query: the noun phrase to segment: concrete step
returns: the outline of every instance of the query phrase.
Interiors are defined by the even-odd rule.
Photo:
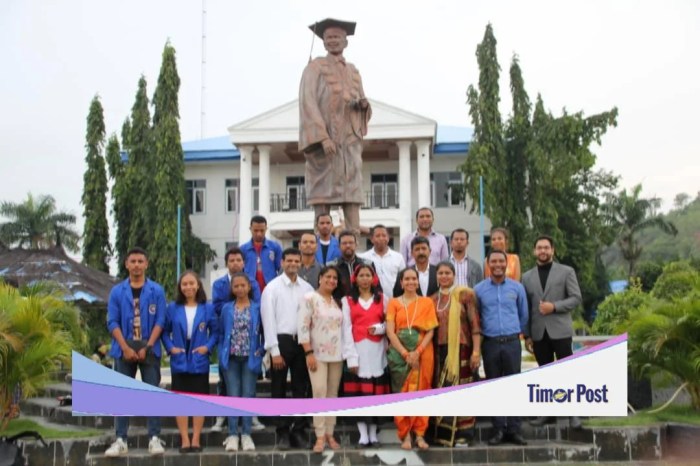
[[[200,454],[181,454],[175,449],[168,450],[160,457],[152,457],[145,448],[131,449],[127,458],[106,458],[103,454],[90,452],[86,457],[86,464],[92,466],[121,465],[134,465],[183,466],[188,465],[205,466],[216,465],[273,465],[282,464],[286,466],[299,465],[357,465],[380,464],[432,465],[521,463],[542,462],[592,462],[595,457],[594,445],[571,444],[566,442],[556,443],[538,441],[526,446],[509,446],[489,447],[483,443],[465,448],[447,448],[433,447],[424,451],[416,449],[405,451],[394,445],[368,449],[360,449],[353,447],[346,447],[336,451],[327,449],[321,454],[316,454],[308,450],[291,450],[283,452],[273,448],[259,447],[253,452],[225,452],[222,446],[208,447]]]

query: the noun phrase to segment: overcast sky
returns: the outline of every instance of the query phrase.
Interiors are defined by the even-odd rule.
[[[226,135],[226,127],[297,98],[300,73],[307,62],[312,35],[306,26],[327,16],[357,21],[356,35],[352,37],[345,56],[361,70],[367,96],[451,125],[471,126],[465,94],[468,85],[478,81],[475,51],[489,21],[494,26],[502,72],[502,113],[509,114],[507,69],[514,53],[518,54],[531,100],[540,92],[547,107],[557,115],[563,108],[588,115],[619,107],[619,124],[604,137],[602,147],[596,149],[599,166],[621,175],[623,187],[643,182],[645,195],[661,197],[667,210],[679,191],[695,195],[700,188],[700,141],[697,134],[700,94],[700,1],[469,1],[459,0],[405,1],[256,1],[206,0],[206,137]],[[101,96],[108,134],[119,131],[124,118],[129,114],[141,73],[148,79],[150,97],[155,87],[164,43],[169,39],[177,51],[177,64],[182,83],[180,91],[181,132],[183,141],[200,138],[202,2],[177,0],[61,1],[2,0],[0,10],[0,200],[22,201],[28,192],[53,194],[61,208],[82,216],[80,201],[84,168],[86,119],[91,99],[97,93]],[[321,42],[315,41],[314,55],[324,54]]]

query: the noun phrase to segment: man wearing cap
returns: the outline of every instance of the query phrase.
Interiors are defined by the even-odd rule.
[[[347,229],[359,233],[359,212],[364,200],[362,189],[362,139],[366,134],[371,112],[370,104],[365,96],[359,71],[344,59],[343,52],[347,45],[347,36],[354,34],[356,23],[327,19],[309,26],[311,30],[322,39],[328,54],[310,61],[303,73],[299,92],[300,124],[299,150],[303,152],[306,160],[305,182],[308,203],[314,206],[315,215],[330,212],[331,205],[342,205]]]

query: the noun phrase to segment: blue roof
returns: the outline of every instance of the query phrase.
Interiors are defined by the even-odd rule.
[[[208,161],[225,161],[238,160],[240,157],[240,152],[230,140],[229,136],[221,136],[198,140],[188,141],[182,143],[185,162]],[[437,125],[436,143],[433,151],[435,155],[440,154],[467,153],[473,134],[473,130],[467,127],[447,126]]]
[[[200,161],[237,160],[240,156],[240,152],[230,140],[229,136],[216,137],[184,142],[182,144],[185,162]]]

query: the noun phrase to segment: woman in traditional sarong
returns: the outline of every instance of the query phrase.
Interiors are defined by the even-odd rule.
[[[521,266],[518,254],[508,253],[508,232],[505,228],[495,227],[490,230],[490,244],[491,250],[501,250],[507,253],[506,277],[519,282],[521,279]],[[484,263],[484,278],[489,278],[491,275],[487,260]]]
[[[382,395],[390,393],[390,380],[387,368],[385,328],[386,298],[378,289],[379,279],[371,265],[359,263],[351,276],[351,287],[350,296],[342,298],[343,320],[352,322],[352,336],[359,359],[359,368],[357,374],[348,371],[344,375],[344,396]],[[360,435],[359,447],[378,446],[377,429],[378,421],[376,417],[359,418],[357,424]]]
[[[436,272],[439,289],[432,297],[436,310],[439,326],[434,340],[435,354],[435,366],[433,388],[439,388],[470,383],[480,364],[480,355],[481,335],[480,320],[476,306],[476,299],[473,290],[465,286],[454,286],[455,276],[454,265],[448,261],[438,263]],[[468,443],[473,437],[474,417],[463,417],[449,418],[449,422],[438,416],[435,420],[437,426],[435,440],[448,446]],[[450,433],[449,437],[440,434],[446,430]]]
[[[399,281],[404,292],[402,296],[391,300],[387,309],[387,335],[391,346],[387,354],[388,363],[391,377],[392,392],[410,392],[430,389],[432,385],[434,362],[434,354],[432,341],[434,330],[438,325],[434,304],[431,298],[418,296],[416,292],[419,285],[416,269],[406,268],[399,273]],[[415,434],[416,447],[424,450],[428,448],[424,436],[428,426],[429,416],[395,416],[395,422],[399,439],[402,441],[401,448],[412,449],[411,433]]]

